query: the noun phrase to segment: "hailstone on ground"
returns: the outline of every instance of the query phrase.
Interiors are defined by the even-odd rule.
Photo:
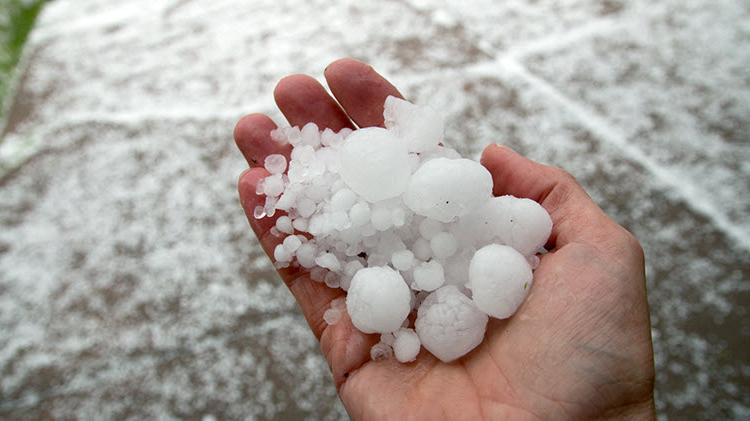
[[[394,357],[403,364],[415,360],[422,346],[441,361],[450,362],[472,351],[484,338],[488,317],[509,318],[521,305],[533,283],[533,274],[552,229],[552,220],[544,208],[532,200],[510,196],[492,197],[493,185],[492,175],[478,162],[464,158],[444,144],[443,119],[432,110],[389,96],[384,105],[385,128],[344,129],[337,132],[308,123],[301,128],[284,126],[271,132],[274,141],[292,146],[290,155],[271,154],[263,162],[269,175],[257,184],[256,193],[266,198],[253,212],[255,218],[276,217],[270,233],[279,238],[272,252],[276,268],[297,267],[309,271],[311,281],[346,290],[346,299],[335,300],[322,316],[327,325],[337,325],[346,311],[354,327],[367,334],[379,333],[381,341],[370,349],[373,361]]]

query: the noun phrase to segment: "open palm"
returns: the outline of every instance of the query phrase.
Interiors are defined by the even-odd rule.
[[[528,298],[512,318],[504,320],[491,319],[483,344],[462,358],[446,365],[422,349],[415,363],[401,364],[392,359],[370,362],[369,349],[379,338],[356,331],[347,317],[328,327],[322,316],[332,300],[344,296],[345,292],[311,280],[306,271],[295,267],[278,271],[296,298],[330,366],[340,396],[349,414],[356,419],[438,419],[567,418],[653,418],[653,391],[654,369],[645,286],[643,253],[637,241],[601,211],[571,176],[556,168],[535,163],[506,148],[492,144],[483,152],[482,161],[494,177],[494,193],[530,198],[541,203],[551,215],[554,224],[549,253],[542,257]],[[333,97],[314,78],[292,74],[280,81],[274,93],[277,105],[292,126],[313,122],[322,128],[366,127],[383,125],[383,102],[388,95],[401,96],[398,90],[366,64],[344,58],[329,65],[324,73]],[[268,173],[262,168],[263,159],[271,153],[289,154],[289,149],[272,142],[269,132],[277,126],[264,114],[251,114],[240,120],[235,129],[235,141],[251,167],[239,179],[240,198],[251,225],[269,256],[281,239],[269,234],[276,218],[253,219],[253,209],[265,199],[255,194],[255,184]]]

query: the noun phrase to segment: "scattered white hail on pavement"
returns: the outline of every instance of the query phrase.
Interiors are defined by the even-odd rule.
[[[492,197],[493,179],[487,169],[476,161],[465,159],[443,143],[443,120],[432,110],[389,96],[384,105],[385,128],[344,129],[337,133],[329,129],[321,130],[314,124],[276,129],[271,134],[276,142],[292,145],[291,156],[271,155],[263,162],[269,175],[258,184],[256,193],[266,197],[265,204],[254,209],[255,218],[278,217],[272,233],[280,239],[273,252],[276,267],[298,266],[310,270],[311,280],[348,291],[345,302],[336,300],[323,316],[329,326],[338,323],[346,311],[353,325],[363,333],[381,333],[381,341],[370,350],[373,361],[393,357],[403,363],[415,360],[422,346],[445,363],[460,358],[483,341],[488,317],[509,318],[521,306],[532,284],[533,271],[553,226],[549,214],[535,201],[508,196]],[[417,314],[412,330],[409,314]]]

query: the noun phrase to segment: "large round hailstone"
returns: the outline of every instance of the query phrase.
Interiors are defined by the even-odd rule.
[[[469,298],[459,291],[457,287],[452,285],[448,285],[440,288],[426,297],[419,308],[415,325],[416,331],[423,346],[443,362],[450,362],[468,353],[482,342],[485,332],[488,319],[487,315],[481,312]]]
[[[398,196],[406,190],[411,172],[408,154],[405,145],[388,130],[376,127],[371,127],[354,131],[347,138],[340,152],[340,174],[343,180],[349,188],[370,202],[374,202]]]
[[[405,204],[416,213],[446,223],[481,206],[492,197],[493,180],[490,174],[486,168],[477,162],[467,159],[436,158],[422,164],[412,176],[404,197]]]
[[[355,327],[365,333],[386,333],[395,331],[399,329],[411,310],[410,302],[411,296],[409,289],[399,272],[387,267],[369,267],[358,270],[351,281],[346,299],[347,310]]]
[[[384,122],[386,128],[395,132],[397,136],[405,142],[409,152],[423,152],[435,149],[443,139],[444,121],[442,117],[430,108],[416,105],[407,101],[388,95],[384,104]]]
[[[533,276],[531,267],[524,256],[510,246],[491,244],[480,249],[474,254],[469,267],[469,286],[472,291],[473,300],[477,308],[488,315],[500,319],[507,318],[514,314],[525,298],[531,286]]]
[[[552,231],[552,221],[548,212],[538,202],[525,198],[518,198],[509,195],[495,198],[492,200],[498,203],[498,207],[505,209],[503,217],[497,231],[501,242],[512,247],[525,256],[535,254],[547,241]]]
[[[484,245],[491,242],[498,242],[512,247],[525,256],[530,256],[546,243],[551,233],[552,221],[547,211],[538,203],[530,199],[516,197],[508,195],[493,198],[478,209],[461,217],[454,230],[454,235],[465,244]]]

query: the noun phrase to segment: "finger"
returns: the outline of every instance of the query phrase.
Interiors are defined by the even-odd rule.
[[[329,288],[323,283],[313,281],[305,269],[289,267],[277,270],[296,300],[314,335],[320,340],[322,350],[331,368],[337,388],[346,380],[350,372],[360,367],[369,360],[369,350],[378,340],[377,335],[367,335],[355,329],[345,311],[338,323],[329,327],[323,317],[326,310],[330,308],[332,300],[345,297],[344,290]],[[253,218],[253,209],[264,202],[264,196],[255,194],[255,187],[258,181],[269,174],[262,168],[247,169],[241,176],[238,185],[240,199],[251,226],[267,255],[273,261],[273,250],[283,239],[270,233],[270,229],[274,224],[275,218]]]
[[[360,127],[384,126],[383,112],[385,99],[390,95],[401,98],[402,96],[397,89],[370,66],[359,61],[349,58],[344,58],[334,62],[327,67],[324,74],[332,93],[352,120]]]
[[[265,158],[269,155],[274,154],[282,154],[289,158],[291,147],[290,145],[281,145],[271,139],[270,132],[278,127],[267,115],[255,113],[242,117],[236,125],[233,133],[236,144],[250,166],[251,167],[262,166]]]
[[[548,243],[558,248],[573,241],[604,242],[610,241],[614,231],[621,229],[593,201],[573,177],[562,170],[532,161],[504,146],[498,145],[490,145],[483,151],[481,162],[492,174],[494,187],[493,192],[496,196],[507,195],[532,199],[540,203],[549,213],[553,222],[552,234]]]
[[[313,122],[320,128],[329,128],[336,131],[346,127],[352,128],[353,126],[346,114],[320,83],[312,77],[305,75],[292,75],[284,78],[278,83],[274,91],[274,97],[278,107],[292,126],[302,126],[309,122]]]

